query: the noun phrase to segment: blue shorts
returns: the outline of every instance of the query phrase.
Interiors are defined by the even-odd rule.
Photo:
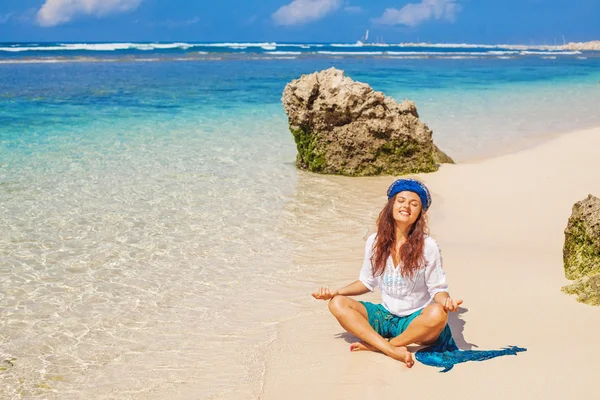
[[[368,321],[372,328],[380,335],[385,338],[391,338],[399,336],[403,332],[405,331],[414,318],[421,314],[421,309],[409,315],[401,317],[395,315],[391,313],[381,304],[376,304],[369,302],[360,301],[366,308],[368,316]]]

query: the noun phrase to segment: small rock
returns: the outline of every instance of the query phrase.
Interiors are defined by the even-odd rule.
[[[563,256],[565,275],[568,279],[575,280],[573,284],[563,287],[564,292],[578,295],[578,300],[587,304],[600,305],[600,198],[590,195],[587,198],[575,204],[565,232],[565,241],[563,249]]]

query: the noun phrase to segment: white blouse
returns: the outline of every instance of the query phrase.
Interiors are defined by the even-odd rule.
[[[372,234],[367,240],[365,251],[365,256],[359,279],[372,292],[377,285],[381,293],[383,306],[391,313],[400,316],[406,316],[424,308],[432,302],[434,296],[439,292],[448,291],[445,274],[442,268],[442,260],[440,250],[435,240],[429,236],[425,238],[424,249],[426,263],[424,268],[420,269],[413,278],[402,277],[400,265],[395,269],[391,255],[389,256],[383,275],[373,278],[371,260],[376,234]]]

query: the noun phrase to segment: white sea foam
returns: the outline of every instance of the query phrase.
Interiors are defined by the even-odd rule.
[[[110,63],[123,62],[151,62],[174,61],[192,61],[216,59],[222,59],[221,57],[205,58],[192,57],[195,55],[200,55],[204,56],[210,54],[206,52],[193,52],[189,57],[167,58],[156,57],[138,58],[112,58],[84,57],[63,57],[59,58],[47,57],[32,58],[20,59],[16,58],[12,59],[0,59],[0,64],[32,64],[71,63],[94,62]]]
[[[34,50],[51,50],[49,51],[60,50],[62,51],[67,50],[75,50],[98,51],[105,51],[126,50],[134,48],[141,50],[151,50],[147,44],[121,43],[108,43],[104,44],[100,43],[101,44],[60,44],[59,47],[51,47],[37,48]]]
[[[385,54],[381,51],[358,51],[354,52],[334,51],[320,51],[316,52],[319,54],[334,55],[351,55],[355,56],[370,55],[380,55]]]
[[[46,63],[50,64],[55,63],[92,62],[118,62],[123,60],[111,58],[80,57],[74,58],[59,58],[45,57],[43,58],[38,58],[16,59],[10,59],[0,60],[0,64],[31,64]]]
[[[102,51],[135,50],[146,51],[172,49],[181,49],[185,50],[196,47],[207,48],[229,48],[233,49],[260,48],[267,50],[274,50],[278,47],[296,47],[304,49],[317,48],[327,46],[337,48],[367,48],[380,47],[387,48],[391,47],[410,48],[418,47],[429,48],[459,49],[464,48],[498,49],[499,53],[511,51],[533,52],[537,51],[568,55],[582,53],[578,51],[562,51],[561,46],[535,46],[502,44],[494,45],[477,44],[425,43],[400,43],[396,44],[380,43],[336,43],[328,44],[306,43],[292,43],[278,44],[274,42],[233,42],[211,43],[190,43],[184,42],[162,43],[143,43],[128,42],[124,43],[69,43],[52,45],[28,44],[16,44],[0,47],[0,52],[54,51],[76,50],[81,51]]]
[[[451,43],[399,43],[392,46],[405,47],[421,47],[444,48],[471,48],[494,49],[521,50],[533,49],[544,50],[559,50],[563,49],[559,46],[537,45],[508,44],[493,44],[495,45],[484,44]]]
[[[269,51],[265,53],[267,54],[274,55],[299,55],[303,54],[302,52],[286,51]]]
[[[473,56],[439,56],[436,58],[440,58],[457,59],[472,59],[481,58],[483,57]]]
[[[375,56],[379,55],[400,56],[416,56],[427,57],[450,58],[458,59],[462,58],[485,57],[490,57],[499,58],[503,56],[528,55],[544,55],[554,57],[558,55],[572,55],[579,54],[579,52],[569,51],[529,51],[531,52],[508,50],[486,51],[475,52],[463,51],[376,51],[349,51],[323,50],[314,52],[290,52],[290,54],[316,54],[338,56]],[[270,52],[269,54],[279,53],[283,54],[286,52]],[[513,57],[504,57],[508,59]]]
[[[9,52],[15,52],[34,51],[52,50],[57,51],[64,50],[57,46],[56,47],[52,46],[54,47],[0,47],[0,51]]]
[[[407,55],[409,56],[387,56],[383,58],[392,59],[427,59],[431,57],[425,56]]]
[[[256,43],[243,43],[227,42],[222,43],[208,43],[196,44],[196,46],[209,47],[222,47],[237,48],[246,47],[244,48],[251,47],[276,47],[277,43],[273,42],[269,43],[270,42]]]
[[[441,54],[438,52],[423,52],[409,51],[403,52],[405,51],[386,51],[385,54],[392,55],[421,55],[425,56],[431,54]]]
[[[163,49],[180,48],[185,49],[193,47],[195,47],[198,45],[186,43],[170,43],[160,44],[156,43],[151,45],[152,46],[156,49]]]
[[[487,51],[486,54],[497,55],[515,54],[518,54],[518,51],[512,51],[508,50],[510,51]]]
[[[0,64],[25,64],[46,63],[52,63],[71,62],[75,60],[59,59],[27,59],[23,60],[19,59],[10,59],[8,60],[0,60]]]
[[[157,49],[177,49],[175,48],[188,49],[197,45],[186,43],[103,43],[88,44],[81,43],[79,44],[58,44],[54,46],[44,46],[32,45],[13,47],[0,47],[0,51],[13,52],[38,51],[105,51],[128,50],[132,49],[149,51]]]
[[[499,46],[491,45],[466,44],[451,44],[437,43],[439,44],[433,43],[400,43],[393,46],[404,47],[421,47],[444,48],[496,48]]]
[[[278,47],[297,47],[307,49],[313,46],[315,47],[319,47],[317,45],[307,44],[277,44]]]
[[[440,56],[452,56],[456,55],[459,56],[463,55],[480,56],[490,56],[512,54],[516,54],[519,52],[511,51],[496,51],[474,52],[444,52],[440,51],[434,52],[429,52],[407,51],[387,51],[384,53],[392,55],[413,55],[417,54],[431,56],[429,55]]]
[[[581,51],[521,51],[520,54],[525,55],[574,55],[581,54]]]

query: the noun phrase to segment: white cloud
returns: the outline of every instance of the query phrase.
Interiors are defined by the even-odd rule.
[[[40,26],[53,26],[65,23],[80,15],[89,15],[101,17],[109,14],[125,12],[134,9],[138,7],[142,0],[45,0],[45,2],[37,13],[37,21]]]
[[[382,16],[374,21],[378,23],[390,25],[404,25],[414,27],[421,23],[431,19],[455,21],[457,15],[463,7],[455,0],[421,0],[421,3],[410,3],[400,9],[389,8],[385,10]]]
[[[271,16],[277,25],[296,25],[318,20],[331,13],[338,10],[343,4],[343,0],[293,0],[292,2],[280,8]]]

